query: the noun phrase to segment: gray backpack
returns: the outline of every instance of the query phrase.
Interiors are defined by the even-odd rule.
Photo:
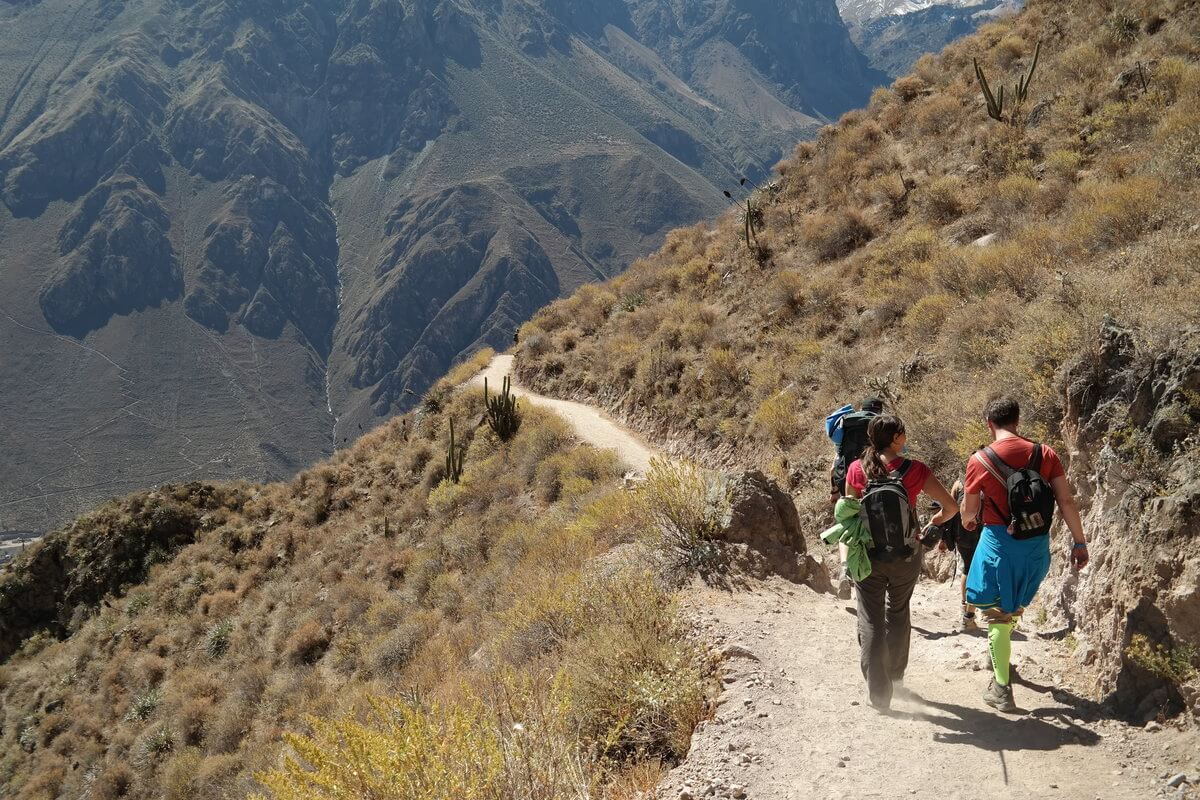
[[[886,479],[869,481],[860,503],[860,515],[872,537],[873,544],[868,553],[872,560],[883,562],[902,560],[911,557],[917,546],[917,534],[919,526],[902,480],[912,465],[912,461],[906,460],[895,470],[890,472]]]

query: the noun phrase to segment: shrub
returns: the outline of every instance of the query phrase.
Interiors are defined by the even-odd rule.
[[[1008,35],[999,41],[993,51],[993,55],[998,65],[1003,69],[1008,70],[1013,64],[1026,53],[1026,42],[1018,35]]]
[[[225,619],[218,622],[209,629],[205,637],[205,651],[209,658],[215,660],[221,658],[228,651],[233,630],[233,621]]]
[[[131,704],[124,717],[124,721],[145,721],[154,713],[162,699],[162,691],[158,686],[136,697]]]
[[[860,211],[844,208],[833,212],[822,212],[806,217],[802,225],[802,236],[806,244],[813,248],[821,260],[831,260],[844,257],[868,242],[875,234]]]
[[[952,97],[944,94],[939,94],[927,99],[919,105],[915,113],[915,123],[918,130],[923,134],[929,136],[945,136],[956,122],[963,117],[964,111],[959,101]]]
[[[294,664],[303,664],[315,662],[323,655],[330,642],[329,634],[321,624],[314,620],[310,620],[297,628],[286,641],[283,648],[284,654],[288,660]]]
[[[1200,653],[1195,646],[1184,643],[1171,648],[1161,644],[1152,644],[1144,634],[1134,634],[1125,650],[1126,658],[1146,671],[1175,685],[1183,685],[1200,673],[1197,666],[1200,662]]]
[[[1074,150],[1055,150],[1048,155],[1045,162],[1048,172],[1064,180],[1073,182],[1076,178],[1083,160],[1082,155]]]
[[[1012,218],[1019,214],[1038,198],[1039,183],[1032,178],[1021,175],[1010,175],[999,180],[989,193],[988,204],[1003,226],[1009,227],[1013,221]]]
[[[803,430],[803,424],[798,401],[794,392],[785,390],[776,393],[762,402],[753,416],[753,424],[765,432],[773,442],[785,448],[796,442]]]
[[[962,179],[954,175],[947,175],[935,180],[920,190],[918,194],[918,204],[927,219],[938,224],[944,224],[958,218],[964,213],[966,200]]]
[[[910,102],[918,97],[927,87],[926,82],[913,74],[899,78],[892,84],[892,91],[904,102]]]
[[[712,483],[698,465],[685,461],[674,462],[653,459],[645,481],[637,489],[637,499],[640,511],[650,527],[650,533],[662,548],[682,565],[694,569],[708,569],[717,554],[713,540],[725,524],[729,510],[728,490]]]
[[[1200,179],[1200,110],[1194,107],[1184,107],[1180,105],[1164,116],[1155,130],[1154,139],[1156,147],[1154,162],[1157,172],[1173,183]]]
[[[931,339],[936,336],[955,304],[954,298],[945,293],[936,293],[921,298],[910,308],[905,316],[904,323],[912,334]]]
[[[1161,200],[1161,184],[1152,178],[1136,177],[1125,181],[1115,182],[1092,182],[1081,185],[1067,229],[1067,240],[1071,246],[1085,250],[1103,250],[1135,240],[1150,227],[1157,213]]]
[[[1113,11],[1105,18],[1103,31],[1107,42],[1115,48],[1127,47],[1137,39],[1140,32],[1140,21],[1136,16],[1124,10],[1118,9]]]
[[[777,309],[790,315],[798,312],[804,305],[804,294],[807,281],[804,275],[795,270],[785,270],[776,274],[771,282],[769,289],[773,303]]]
[[[632,566],[585,590],[583,618],[588,621],[578,638],[567,645],[560,674],[573,725],[577,726],[585,743],[595,746],[603,756],[625,762],[639,758],[656,757],[671,763],[686,755],[692,731],[705,714],[704,676],[706,668],[699,650],[686,639],[673,601],[650,574]]]
[[[118,762],[104,770],[96,779],[88,796],[93,800],[114,800],[127,796],[134,784],[134,775],[127,765]]]

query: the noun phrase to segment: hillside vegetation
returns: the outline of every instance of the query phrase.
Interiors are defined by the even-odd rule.
[[[709,662],[677,618],[668,586],[645,558],[600,557],[616,546],[641,541],[649,494],[620,489],[621,468],[612,454],[576,444],[562,420],[533,408],[521,410],[520,429],[505,443],[481,421],[483,393],[452,387],[480,364],[478,360],[436,386],[420,411],[396,419],[288,484],[166,487],[110,504],[43,542],[0,577],[0,598],[20,608],[49,563],[62,565],[60,608],[26,618],[18,649],[0,669],[0,794],[24,798],[241,798],[268,785],[277,798],[338,796],[330,782],[349,781],[357,796],[450,798],[623,796],[656,780],[660,766],[684,755],[695,723],[705,715]],[[447,479],[447,445],[451,421],[464,460],[461,480]],[[158,541],[179,519],[195,521],[174,554]],[[284,734],[300,762],[278,760]],[[95,572],[114,568],[102,587]]]
[[[987,439],[980,412],[986,397],[1002,389],[1024,397],[1026,426],[1033,434],[1061,443],[1063,364],[1097,358],[1096,336],[1106,315],[1130,327],[1152,353],[1200,317],[1200,232],[1195,215],[1200,157],[1200,5],[1180,0],[1093,3],[1068,0],[1037,0],[1017,17],[983,26],[977,33],[919,61],[913,74],[875,92],[868,108],[848,113],[777,166],[778,178],[750,194],[751,241],[746,242],[745,206],[718,221],[673,232],[662,250],[613,280],[550,306],[523,327],[517,361],[521,379],[549,393],[593,398],[664,440],[707,454],[711,461],[756,461],[797,489],[813,530],[825,511],[829,446],[819,423],[829,410],[873,392],[887,397],[906,420],[914,450],[950,481],[969,453]],[[1123,451],[1162,460],[1176,447],[1195,447],[1182,433],[1151,445],[1145,430],[1130,428]],[[973,66],[976,58],[995,93],[1007,85],[1003,120],[990,119]],[[1040,42],[1041,50],[1028,98],[1014,114],[1012,86],[1028,72]],[[1200,397],[1180,397],[1182,414],[1200,420]]]
[[[754,463],[793,489],[808,536],[827,520],[829,447],[820,421],[832,408],[879,394],[907,421],[910,445],[949,485],[988,437],[981,413],[986,398],[1003,390],[1021,397],[1025,434],[1054,444],[1070,461],[1070,476],[1082,494],[1094,561],[1081,576],[1066,567],[1059,546],[1035,615],[1067,629],[1091,693],[1131,720],[1155,719],[1188,709],[1200,717],[1200,587],[1196,585],[1195,504],[1200,494],[1200,351],[1200,226],[1196,218],[1200,164],[1200,3],[1177,0],[1110,2],[1038,0],[1017,17],[997,22],[917,63],[915,72],[874,93],[868,108],[848,113],[777,166],[777,179],[751,192],[722,220],[673,232],[662,249],[618,278],[547,308],[523,328],[516,363],[521,380],[550,394],[592,399],[679,453],[697,454],[713,464]],[[998,103],[1004,85],[1006,106],[991,118],[976,72],[976,59]],[[1014,89],[1033,69],[1028,98],[1014,110]]]

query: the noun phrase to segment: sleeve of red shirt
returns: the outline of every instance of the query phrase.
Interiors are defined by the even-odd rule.
[[[973,454],[968,461],[965,477],[965,489],[966,494],[977,494],[982,492],[982,485],[988,473]],[[1057,455],[1055,459],[1057,462]]]
[[[849,467],[847,471],[847,485],[856,490],[860,497],[866,487],[867,483],[865,474],[860,461],[856,460]]]
[[[1058,455],[1052,447],[1042,444],[1043,458],[1040,472],[1047,481],[1053,481],[1054,479],[1065,475],[1065,470],[1061,461]]]
[[[922,491],[932,472],[928,465],[921,461],[913,460],[913,467],[916,471],[917,480],[916,481],[916,487],[917,485]]]

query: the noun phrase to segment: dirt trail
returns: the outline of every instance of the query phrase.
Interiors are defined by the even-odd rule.
[[[1007,798],[1196,798],[1200,777],[1200,744],[1195,733],[1169,729],[1151,732],[1109,719],[1066,687],[1078,671],[1064,643],[1028,630],[1014,637],[1013,658],[1019,673],[1014,695],[1024,714],[1007,716],[993,711],[980,700],[990,672],[986,635],[959,633],[957,588],[923,579],[914,596],[912,654],[904,689],[897,693],[891,714],[883,715],[865,704],[865,687],[858,665],[854,604],[780,579],[755,585],[751,591],[725,591],[697,585],[685,600],[707,638],[721,645],[740,645],[751,657],[732,655],[724,662],[724,685],[715,717],[698,728],[687,760],[667,776],[656,795],[663,800],[734,798],[752,800],[936,797],[940,800]],[[631,467],[643,472],[656,451],[593,407],[538,395],[514,386],[518,396],[561,413],[591,445],[614,448]],[[511,367],[512,356],[498,356],[474,382],[498,386]],[[1190,783],[1168,786],[1181,773]]]
[[[636,474],[644,475],[648,469],[650,460],[657,454],[633,434],[596,408],[580,403],[552,398],[531,392],[517,385],[514,378],[511,391],[519,397],[533,404],[555,411],[572,425],[580,439],[598,448],[614,449],[625,464]],[[513,361],[513,355],[497,355],[483,371],[470,382],[475,385],[482,385],[486,376],[490,390],[499,391],[503,378],[510,375]]]

